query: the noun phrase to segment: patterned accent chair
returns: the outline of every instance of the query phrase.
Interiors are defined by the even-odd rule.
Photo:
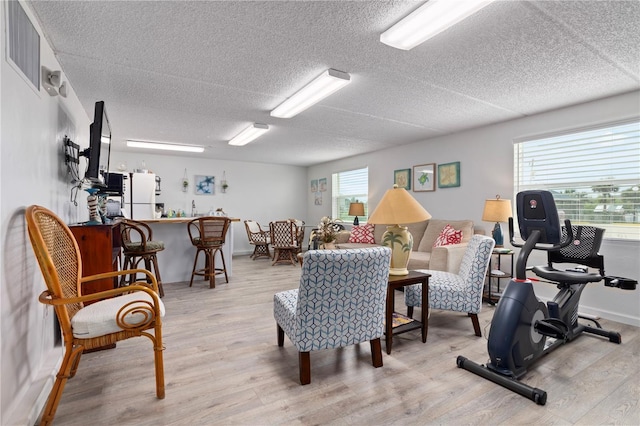
[[[431,270],[419,270],[431,274],[429,281],[429,301],[430,309],[448,310],[466,313],[471,318],[476,336],[482,336],[477,314],[481,311],[482,303],[482,296],[485,277],[495,242],[492,238],[481,235],[473,235],[464,253],[458,274],[448,272]],[[412,318],[414,306],[421,306],[421,285],[411,285],[405,287],[405,302],[408,316]]]
[[[342,347],[368,341],[370,342],[373,366],[377,368],[383,365],[380,339],[384,331],[385,306],[391,251],[386,246],[362,249],[344,250],[313,250],[304,253],[300,288],[274,294],[274,316],[277,323],[277,334],[278,346],[283,347],[285,333],[299,352],[299,363],[300,381],[302,385],[310,383],[310,351]]]

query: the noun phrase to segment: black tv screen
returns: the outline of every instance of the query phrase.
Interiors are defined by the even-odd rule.
[[[88,159],[87,170],[85,174],[85,179],[89,180],[94,186],[105,186],[109,184],[104,180],[108,175],[110,154],[111,130],[103,100],[95,103],[94,114],[94,120],[90,127],[90,140],[89,149],[83,153]]]

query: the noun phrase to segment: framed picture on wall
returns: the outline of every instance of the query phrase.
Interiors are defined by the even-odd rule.
[[[310,183],[310,189],[312,193],[314,193],[318,192],[318,180],[311,180]]]
[[[194,182],[195,180],[195,194],[200,195],[215,195],[215,176],[195,175]]]
[[[441,188],[460,187],[460,162],[451,162],[453,163],[438,164],[438,187]]]
[[[413,166],[413,192],[424,192],[435,191],[436,188],[435,183],[436,176],[435,171],[435,163],[430,163],[426,164]]]
[[[398,186],[399,188],[403,188],[407,190],[411,190],[411,169],[400,169],[394,171],[394,184]]]
[[[327,178],[322,178],[318,180],[319,184],[319,189],[317,189],[321,192],[326,192],[327,190]]]

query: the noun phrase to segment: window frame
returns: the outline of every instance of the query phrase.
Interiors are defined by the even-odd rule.
[[[355,216],[348,216],[349,203],[357,201],[364,203],[364,218],[368,217],[368,197],[369,179],[368,166],[345,170],[338,172],[332,173],[332,177],[331,200],[332,204],[331,209],[331,217],[335,219],[340,220],[346,223],[353,223]],[[350,179],[355,178],[361,181],[353,183],[354,182],[345,181],[342,186],[349,185],[364,185],[365,193],[360,188],[350,188],[341,193],[341,186],[340,175],[344,175],[345,179]],[[358,177],[358,171],[362,175]],[[350,173],[354,175],[349,177]]]
[[[604,237],[611,240],[640,241],[640,116],[630,119],[533,136],[514,140],[514,195],[521,191],[531,189],[549,190],[553,195],[562,221],[567,217],[576,225],[587,225],[600,227],[606,230]],[[571,162],[566,161],[567,155],[571,155]]]

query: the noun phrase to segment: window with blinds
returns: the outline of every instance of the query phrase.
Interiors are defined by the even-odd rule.
[[[640,121],[633,121],[557,135],[532,140],[516,141],[514,148],[514,188],[516,195],[519,191],[534,189],[550,191],[553,195],[561,220],[570,219],[573,224],[587,224],[605,228],[605,238],[640,240]]]
[[[364,168],[336,173],[332,174],[332,217],[347,222],[353,222],[354,217],[348,215],[350,203],[355,202],[360,202],[364,203],[365,216],[368,216],[368,167]]]

